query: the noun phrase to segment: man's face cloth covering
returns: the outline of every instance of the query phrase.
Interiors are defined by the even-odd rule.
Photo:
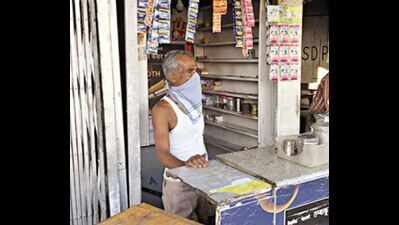
[[[182,110],[190,119],[193,123],[197,123],[201,117],[202,113],[202,94],[200,77],[198,73],[194,73],[192,77],[186,82],[179,86],[169,86],[169,90],[168,93],[171,98],[177,103]]]

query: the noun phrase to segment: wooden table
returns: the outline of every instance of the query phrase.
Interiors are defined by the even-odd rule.
[[[201,225],[201,224],[178,216],[171,214],[167,213],[164,211],[150,205],[142,203],[116,215],[106,220],[98,225]]]

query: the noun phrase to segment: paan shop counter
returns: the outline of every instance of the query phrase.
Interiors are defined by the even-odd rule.
[[[306,167],[278,157],[272,147],[264,147],[251,150],[219,155],[217,156],[218,160],[210,160],[207,168],[197,169],[184,167],[168,170],[169,175],[178,178],[195,189],[207,198],[215,207],[215,225],[241,225],[245,224],[258,225],[272,224],[279,225],[310,224],[316,223],[321,225],[328,224],[329,190],[329,169],[328,164],[312,168]]]

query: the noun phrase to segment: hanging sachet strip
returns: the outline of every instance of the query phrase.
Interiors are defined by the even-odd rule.
[[[160,0],[154,0],[153,9],[153,15],[152,22],[152,26],[150,26],[148,38],[147,43],[147,54],[156,54],[158,53],[159,41],[159,18],[158,14],[159,4]]]
[[[213,14],[212,19],[213,23],[212,30],[214,32],[221,32],[221,22],[222,24],[221,17],[222,15],[226,15],[227,13],[227,0],[213,0]]]
[[[147,0],[139,0],[137,6],[137,32],[140,33],[146,33],[147,31],[147,26],[144,22],[146,14],[147,8]]]
[[[189,4],[187,20],[186,32],[185,37],[185,41],[187,42],[194,43],[195,39],[196,28],[197,26],[198,20],[199,4],[199,0],[190,0]]]
[[[159,0],[158,8],[159,7],[157,14],[158,18],[158,32],[159,38],[158,40],[160,44],[166,43],[164,44],[170,43],[171,33],[170,34],[171,26],[171,0]]]
[[[239,0],[232,0],[232,4],[233,26],[234,30],[236,47],[238,47],[242,48],[243,46],[243,24],[242,20],[241,1]]]

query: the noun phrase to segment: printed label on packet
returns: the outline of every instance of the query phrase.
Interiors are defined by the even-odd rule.
[[[290,42],[293,43],[297,43],[299,42],[301,37],[300,36],[300,26],[298,25],[290,25],[289,28],[289,34]]]
[[[280,48],[277,46],[271,46],[270,49],[270,60],[272,63],[276,63],[280,61]]]
[[[287,62],[289,61],[290,51],[290,47],[288,46],[280,46],[279,49],[280,62]]]
[[[280,21],[281,14],[282,8],[280,5],[268,5],[267,8],[267,18],[268,22],[275,23],[279,23]]]
[[[281,66],[280,64],[280,80],[289,80],[290,72],[290,65],[286,64],[282,64]]]
[[[289,39],[288,25],[282,25],[278,26],[280,27],[280,39],[281,43],[288,43],[290,38]]]
[[[279,79],[279,75],[280,69],[278,64],[272,64],[270,67],[270,71],[269,76],[270,80],[277,80]]]
[[[280,33],[279,35],[280,29],[279,31],[279,26],[273,25],[270,28],[270,36],[269,34],[270,43],[275,44],[277,44],[279,41]]]
[[[273,63],[278,63],[280,60],[280,54],[279,50],[280,51],[278,46],[271,46],[270,51],[270,61]]]
[[[290,80],[296,80],[298,79],[300,66],[299,64],[291,64],[290,67]]]
[[[289,54],[290,60],[288,60],[292,63],[298,63],[299,61],[299,52],[300,50],[298,46],[292,46],[290,47],[289,48]]]

